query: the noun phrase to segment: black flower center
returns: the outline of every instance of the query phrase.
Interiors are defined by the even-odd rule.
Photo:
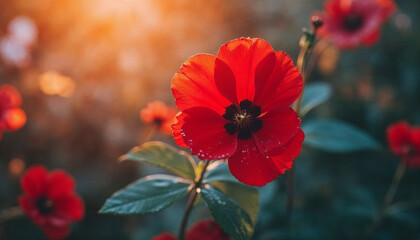
[[[343,21],[344,27],[347,30],[352,32],[358,30],[363,24],[363,20],[362,16],[356,13],[351,13],[345,17]]]
[[[36,206],[41,214],[45,215],[49,213],[54,209],[53,202],[53,201],[44,196],[41,196],[36,202]]]
[[[163,124],[164,120],[161,118],[155,118],[153,122],[155,125],[159,127]]]
[[[228,134],[232,135],[238,132],[238,138],[245,140],[251,138],[253,132],[259,131],[262,127],[262,122],[260,119],[256,119],[261,115],[261,108],[257,106],[253,106],[251,101],[246,99],[240,102],[239,107],[233,104],[226,107],[225,112],[226,113],[221,116],[230,122],[224,125],[225,130]]]

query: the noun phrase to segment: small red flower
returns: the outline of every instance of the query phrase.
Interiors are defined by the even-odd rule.
[[[400,121],[390,125],[387,129],[387,135],[389,147],[392,152],[401,158],[402,162],[403,160],[407,167],[420,167],[420,127],[413,127],[405,121]]]
[[[322,18],[324,23],[322,27],[320,27],[317,33],[322,37],[326,37],[334,44],[343,49],[355,48],[362,44],[370,46],[376,43],[380,36],[380,31],[381,25],[396,11],[396,5],[393,0],[328,0],[324,6],[324,13],[318,14]]]
[[[152,124],[156,124],[158,130],[167,135],[171,135],[172,132],[171,125],[175,120],[175,115],[177,114],[177,110],[175,108],[167,106],[166,104],[160,101],[149,102],[146,108],[145,108],[140,111],[140,117],[144,122]]]
[[[2,85],[0,88],[0,141],[2,137],[2,129],[9,131],[15,131],[23,127],[26,122],[26,115],[24,111],[20,107],[22,103],[22,99],[19,93],[13,86],[7,85]]]
[[[213,220],[211,219],[212,220],[201,221],[197,223],[188,231],[186,236],[186,240],[227,240],[231,239],[229,235],[223,231],[221,227]]]
[[[261,39],[250,39],[242,38],[228,42],[220,48],[217,56],[201,54],[192,57],[185,62],[178,73],[172,79],[172,90],[178,107],[182,112],[177,118],[178,122],[172,126],[175,140],[181,147],[191,148],[193,154],[202,159],[212,160],[229,158],[228,162],[231,173],[240,181],[249,185],[262,186],[276,178],[292,166],[293,160],[300,152],[304,136],[300,128],[300,120],[294,110],[288,106],[300,96],[302,89],[302,78],[289,56],[280,51],[275,52],[267,42]]]
[[[23,191],[23,195],[19,197],[18,201],[23,211],[35,224],[39,225],[47,237],[50,239],[56,240],[65,238],[70,232],[69,224],[74,221],[78,221],[82,219],[84,214],[84,208],[82,200],[74,191],[75,187],[74,179],[63,170],[56,170],[48,172],[46,168],[42,166],[33,166],[27,171],[21,179],[21,186]]]
[[[176,239],[172,234],[164,232],[164,233],[161,234],[152,238],[152,240],[176,240]]]

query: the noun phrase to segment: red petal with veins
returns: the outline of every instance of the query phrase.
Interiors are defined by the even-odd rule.
[[[225,107],[231,104],[220,92],[216,86],[214,75],[216,57],[211,55],[201,54],[192,57],[185,62],[178,73],[176,73],[172,80],[172,86],[171,86],[173,94],[176,100],[176,104],[181,111],[195,107],[206,107],[215,111],[221,115],[225,112]]]
[[[192,154],[196,155],[202,160],[206,159],[210,160],[227,158],[235,152],[237,144],[236,135],[237,134],[231,135],[226,132],[224,126],[228,122],[214,111],[208,108],[193,108],[184,111],[181,115],[184,123],[181,128],[181,135],[185,144],[191,148]]]

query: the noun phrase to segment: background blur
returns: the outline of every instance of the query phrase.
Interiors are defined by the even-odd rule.
[[[323,1],[289,0],[213,0],[209,1],[167,0],[0,0],[0,84],[11,84],[19,90],[23,98],[23,108],[28,116],[27,125],[15,133],[5,132],[0,144],[0,210],[17,205],[17,197],[20,193],[19,178],[26,167],[38,163],[51,168],[63,168],[74,176],[77,182],[77,192],[85,199],[86,219],[74,225],[69,239],[147,239],[163,231],[177,233],[181,214],[185,205],[182,201],[159,213],[136,217],[101,216],[96,212],[112,193],[141,176],[162,171],[148,166],[128,162],[118,163],[118,157],[142,142],[151,129],[139,120],[139,110],[152,100],[161,100],[173,106],[174,100],[170,90],[171,78],[185,60],[198,53],[216,54],[219,47],[227,41],[240,37],[257,37],[265,39],[277,50],[283,50],[296,60],[301,29],[309,26],[309,15],[316,10],[322,10]],[[380,206],[397,166],[397,158],[391,155],[386,149],[385,128],[394,121],[404,119],[420,126],[420,56],[419,1],[399,0],[399,10],[385,27],[379,43],[375,47],[343,52],[331,47],[324,52],[309,81],[329,82],[334,88],[334,97],[326,104],[307,115],[303,120],[316,117],[338,118],[365,130],[385,146],[382,151],[339,155],[305,149],[297,160],[296,201],[293,223],[295,239],[359,239],[364,236]],[[261,212],[254,239],[282,239],[285,235],[285,191],[286,177],[283,176],[261,189]],[[409,205],[409,210],[396,212],[382,224],[376,239],[420,239],[420,205]],[[25,217],[0,225],[0,239],[44,239],[42,232]],[[407,170],[394,202],[411,202],[420,200],[420,170]],[[199,207],[195,209],[191,220],[209,217],[207,210]],[[153,139],[175,144],[171,138],[158,135]],[[17,35],[22,41],[17,42],[11,35]]]

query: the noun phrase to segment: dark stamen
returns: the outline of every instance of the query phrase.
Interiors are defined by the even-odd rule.
[[[256,119],[261,115],[261,108],[257,106],[253,106],[251,101],[246,99],[240,102],[239,109],[236,105],[232,104],[226,107],[225,112],[226,113],[221,116],[230,122],[224,125],[225,130],[228,134],[232,135],[238,132],[238,138],[244,140],[249,139],[252,135],[252,133],[257,131],[262,128],[262,122],[260,119]]]
[[[52,200],[51,200],[44,196],[41,196],[36,202],[36,206],[41,214],[45,215],[51,212],[54,208]]]
[[[351,32],[358,30],[363,24],[363,19],[361,15],[355,13],[351,13],[344,18],[343,22],[345,29]]]

